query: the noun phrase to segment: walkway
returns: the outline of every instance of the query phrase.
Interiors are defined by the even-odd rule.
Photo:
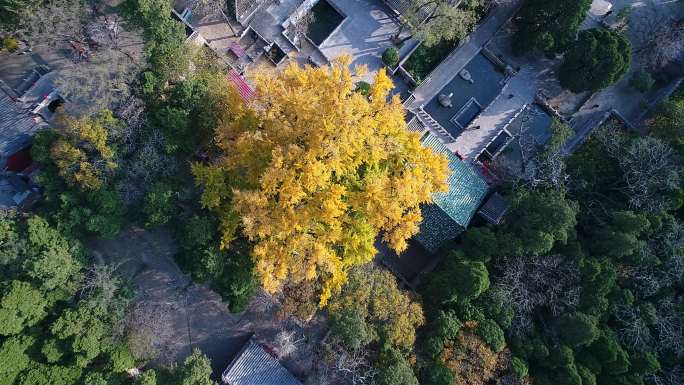
[[[493,140],[520,111],[534,100],[536,89],[534,81],[535,74],[530,68],[525,68],[510,79],[497,98],[468,126],[480,128],[476,129],[467,129],[460,134],[453,143],[446,144],[451,151],[457,151],[464,159],[473,160],[489,142]]]
[[[453,50],[432,72],[424,82],[413,93],[415,100],[408,106],[409,110],[417,108],[431,100],[433,96],[439,92],[443,86],[451,81],[458,73],[481,49],[496,33],[516,12],[523,0],[510,0],[496,6],[473,33],[470,34],[466,41]]]

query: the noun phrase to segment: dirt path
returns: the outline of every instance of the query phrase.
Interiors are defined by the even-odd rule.
[[[227,303],[222,301],[221,297],[206,286],[194,283],[182,272],[173,259],[176,249],[175,241],[167,229],[152,230],[131,229],[112,239],[93,238],[84,243],[98,261],[110,264],[119,264],[119,273],[131,280],[136,292],[135,306],[139,306],[143,313],[159,312],[164,315],[154,321],[153,334],[154,344],[158,349],[158,357],[153,361],[152,365],[165,365],[185,359],[196,346],[211,359],[216,379],[250,336],[254,334],[259,342],[278,351],[276,337],[280,331],[293,332],[298,343],[293,353],[280,359],[290,371],[301,378],[305,378],[311,369],[313,361],[313,351],[325,334],[324,321],[319,315],[306,325],[302,325],[290,319],[282,320],[277,317],[279,305],[271,296],[261,292],[252,300],[246,311],[241,314],[230,314]]]
[[[85,243],[97,260],[110,264],[120,264],[119,271],[123,276],[130,279],[136,291],[136,305],[144,309],[155,309],[164,313],[155,331],[159,353],[158,358],[152,363],[158,365],[166,365],[184,358],[197,346],[212,360],[216,372],[220,372],[225,366],[230,357],[238,351],[246,337],[246,332],[236,328],[238,318],[229,312],[227,304],[222,301],[219,295],[203,285],[195,284],[180,269],[173,260],[173,256],[176,251],[175,243],[169,232],[164,229],[150,231],[139,229],[131,229],[112,239],[91,239]]]

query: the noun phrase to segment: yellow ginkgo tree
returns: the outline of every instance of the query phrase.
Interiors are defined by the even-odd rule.
[[[318,289],[321,307],[344,284],[350,267],[371,261],[376,253],[374,242],[378,236],[395,250],[401,253],[407,246],[407,240],[417,232],[422,219],[420,205],[431,201],[431,193],[446,190],[447,159],[420,144],[419,135],[407,130],[404,110],[398,97],[388,98],[393,84],[383,69],[377,73],[366,97],[355,90],[348,58],[343,58],[324,68],[299,67],[293,64],[280,72],[262,71],[254,76],[257,98],[246,105],[234,92],[226,97],[230,102],[231,118],[222,120],[216,131],[216,142],[221,154],[214,162],[193,165],[193,172],[199,185],[203,187],[202,204],[220,216],[223,247],[227,247],[239,228],[254,245],[252,253],[257,272],[265,289],[276,293],[286,284],[310,283]]]

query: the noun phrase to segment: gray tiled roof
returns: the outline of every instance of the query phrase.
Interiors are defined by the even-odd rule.
[[[280,364],[279,361],[266,352],[253,338],[250,338],[241,351],[224,372],[222,376],[223,382],[228,385],[303,385],[299,381]]]
[[[257,9],[261,4],[263,0],[232,0],[228,2],[230,11],[239,23],[244,23]]]
[[[508,210],[508,205],[504,198],[500,194],[496,192],[494,194],[493,193],[477,213],[484,218],[489,222],[493,224],[499,224]]]
[[[4,169],[7,157],[27,146],[30,142],[32,137],[37,130],[41,128],[41,124],[37,123],[32,114],[19,103],[11,99],[10,96],[0,89],[0,170]]]

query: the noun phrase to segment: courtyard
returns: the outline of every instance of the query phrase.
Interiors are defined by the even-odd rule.
[[[173,238],[167,229],[146,230],[133,228],[112,239],[93,238],[84,243],[97,262],[115,266],[119,274],[129,280],[134,293],[133,318],[141,318],[136,324],[135,336],[143,343],[147,343],[155,350],[151,366],[167,366],[182,360],[190,354],[193,348],[198,348],[211,359],[214,377],[219,378],[221,373],[253,333],[257,340],[269,346],[280,332],[294,333],[297,342],[295,351],[279,359],[295,375],[302,377],[310,372],[315,360],[310,359],[314,353],[313,348],[325,334],[319,314],[304,327],[288,318],[283,319],[278,316],[279,303],[263,291],[256,293],[244,313],[230,314],[227,302],[204,284],[192,282],[189,276],[183,273],[173,259],[177,249]]]
[[[391,15],[391,11],[385,4],[378,0],[329,0],[334,6],[346,15],[345,21],[318,47],[328,60],[346,54],[352,57],[351,67],[365,65],[368,69],[368,73],[361,80],[370,81],[374,75],[379,69],[384,67],[381,56],[384,50],[392,45],[392,38],[397,32],[399,27],[395,19]]]

